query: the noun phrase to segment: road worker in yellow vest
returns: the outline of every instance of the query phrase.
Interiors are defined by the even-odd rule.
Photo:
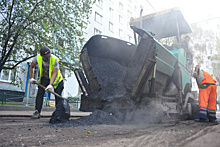
[[[61,73],[59,69],[59,59],[51,53],[50,49],[46,46],[45,46],[40,49],[40,54],[39,54],[35,57],[34,58],[30,66],[29,73],[30,82],[33,84],[37,82],[36,81],[33,77],[34,69],[37,64],[38,64],[39,69],[40,73],[40,78],[38,82],[42,85],[46,87],[46,89],[44,89],[38,86],[38,90],[37,94],[36,99],[35,111],[31,118],[34,119],[39,119],[42,107],[44,94],[45,94],[45,90],[47,93],[49,89],[51,90],[55,89],[54,90],[57,94],[61,95],[62,91],[64,87],[62,74]],[[63,107],[62,103],[62,99],[59,98],[55,96],[56,111],[63,109],[59,107]],[[62,112],[57,112],[58,116],[58,119],[62,119],[62,118]],[[60,121],[65,121],[65,117],[64,120],[57,120]],[[53,120],[55,119],[57,118],[53,118]],[[54,115],[55,111],[53,114]],[[51,119],[50,122],[52,119],[51,117]]]

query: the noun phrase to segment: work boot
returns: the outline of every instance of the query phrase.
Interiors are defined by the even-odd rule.
[[[209,120],[202,118],[198,118],[200,119],[195,119],[196,122],[207,122]]]
[[[209,120],[209,122],[215,125],[218,125],[220,123],[215,120]]]
[[[199,118],[199,121],[202,122],[207,122],[207,119],[203,118]]]
[[[35,109],[35,111],[31,117],[33,119],[39,119],[40,118],[40,114],[37,109],[36,111]]]

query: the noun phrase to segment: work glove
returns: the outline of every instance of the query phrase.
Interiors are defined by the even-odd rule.
[[[47,92],[49,92],[49,90],[53,91],[53,86],[52,85],[48,85],[45,90]]]
[[[37,82],[34,78],[30,78],[32,79],[29,79],[29,82],[32,84],[36,84]]]

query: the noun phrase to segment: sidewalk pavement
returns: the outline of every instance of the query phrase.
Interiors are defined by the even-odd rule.
[[[31,117],[33,114],[35,110],[35,108],[34,107],[26,106],[14,106],[4,105],[0,105],[0,117]],[[82,112],[75,108],[71,108],[71,117],[78,117],[87,116],[91,114],[93,112]],[[41,113],[41,117],[51,117],[53,112],[54,112],[55,108],[56,107],[43,107]]]
[[[4,105],[0,105],[0,117],[31,117],[33,114],[35,110],[35,108],[34,107],[26,106],[14,106]],[[83,112],[78,110],[80,109],[72,108],[71,109],[71,117],[77,117],[88,116],[93,113],[91,112]],[[41,117],[51,117],[53,112],[54,112],[55,108],[56,107],[43,107],[41,113]],[[220,111],[217,111],[216,113],[217,121],[220,122]]]

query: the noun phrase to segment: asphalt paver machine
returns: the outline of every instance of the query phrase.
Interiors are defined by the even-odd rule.
[[[147,113],[149,112],[155,116],[161,117],[159,113],[167,116],[170,118],[196,118],[198,105],[197,102],[197,96],[191,90],[192,85],[191,82],[193,66],[192,63],[192,55],[178,45],[181,40],[181,35],[191,33],[191,28],[185,20],[180,10],[176,8],[144,16],[142,19],[142,28],[140,28],[140,18],[134,19],[130,22],[131,28],[134,32],[135,43],[133,43],[103,35],[96,35],[90,38],[81,51],[80,58],[83,67],[74,71],[83,93],[81,99],[80,111],[92,111],[99,109],[111,113],[119,118],[125,119],[127,116],[134,117],[136,110],[143,110],[142,113]],[[169,49],[168,46],[161,44],[158,40],[163,38],[176,36],[178,49]]]

